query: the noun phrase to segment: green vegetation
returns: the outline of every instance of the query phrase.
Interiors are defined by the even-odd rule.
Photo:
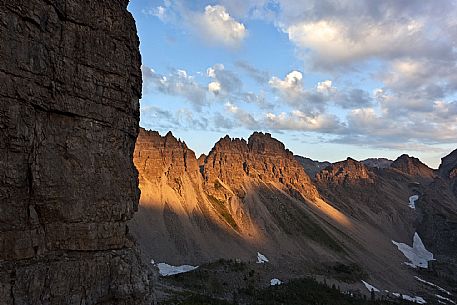
[[[358,265],[354,263],[348,265],[340,263],[333,264],[335,265],[328,266],[327,271],[329,276],[340,281],[348,283],[355,283],[361,279],[365,279],[367,276],[366,272]]]
[[[237,224],[231,215],[228,209],[227,208],[225,201],[220,200],[215,197],[211,195],[207,195],[211,203],[219,215],[224,220],[235,230],[238,231],[239,229]]]
[[[252,305],[353,305],[385,305],[408,304],[414,304],[407,301],[394,299],[386,300],[382,299],[374,300],[368,300],[366,296],[362,296],[359,292],[352,292],[352,296],[348,293],[342,293],[334,285],[330,287],[311,278],[294,279],[287,283],[277,286],[272,286],[261,289],[257,289],[248,284],[245,288],[241,288],[234,291],[220,291],[220,295],[226,296],[221,298],[207,287],[205,290],[208,293],[186,291],[171,299],[158,304],[161,305],[169,305],[173,304],[180,305],[237,305],[241,304]],[[188,281],[192,281],[189,277]]]
[[[273,286],[260,291],[256,295],[255,300],[249,304],[256,305],[278,305],[282,304],[286,305],[300,305],[304,304],[311,305],[325,305],[329,304],[336,305],[358,305],[405,304],[413,304],[409,302],[401,302],[399,303],[395,300],[383,300],[369,301],[364,297],[359,294],[350,295],[341,293],[339,290],[320,283],[311,278],[303,278],[301,279],[292,280],[286,284],[278,286]]]
[[[218,181],[220,180],[215,180],[214,184],[214,188],[217,190],[221,189],[222,187],[223,189],[223,185]]]
[[[343,293],[334,284],[330,287],[325,283],[320,283],[313,278],[309,277],[291,280],[278,286],[267,286],[270,276],[261,276],[266,266],[260,266],[254,263],[248,263],[237,260],[220,259],[220,260],[204,265],[193,271],[172,276],[163,279],[169,285],[179,288],[173,296],[159,305],[243,305],[338,305],[380,305],[413,304],[413,303],[395,298],[386,299],[377,294],[363,296],[359,290]],[[333,264],[328,266],[328,272],[339,274],[343,278],[351,279],[364,274],[358,265]]]

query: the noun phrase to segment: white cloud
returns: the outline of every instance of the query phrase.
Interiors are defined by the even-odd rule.
[[[281,79],[275,76],[272,77],[269,82],[270,87],[277,91],[281,100],[287,104],[295,107],[314,108],[312,107],[307,107],[309,103],[307,100],[307,95],[304,89],[303,82],[303,74],[299,71],[293,70],[286,75],[284,79]]]
[[[298,110],[295,110],[290,113],[281,112],[280,114],[267,113],[265,123],[269,128],[279,130],[314,131],[328,133],[336,132],[343,127],[335,116],[326,114],[310,115],[304,113]]]
[[[315,68],[333,69],[343,65],[363,62],[364,60],[373,58],[385,60],[398,59],[412,55],[416,58],[455,59],[455,53],[452,49],[455,35],[457,31],[454,17],[457,12],[455,1],[426,2],[419,5],[415,2],[405,1],[392,1],[310,0],[305,2],[292,0],[277,0],[279,8],[276,12],[275,24],[288,35],[290,40],[301,50],[305,52],[307,60],[311,59]]]
[[[285,30],[288,34],[290,40],[300,47],[305,49],[309,49],[313,51],[319,62],[336,63],[343,62],[350,62],[354,60],[361,60],[372,57],[381,56],[390,56],[396,53],[408,54],[412,43],[417,39],[417,35],[421,31],[421,27],[414,21],[404,24],[400,23],[392,24],[378,24],[376,23],[358,24],[359,28],[355,29],[352,24],[334,20],[324,20],[315,21],[305,21],[290,25]]]
[[[209,90],[213,89],[217,89],[217,93],[220,93],[224,95],[228,95],[232,94],[237,93],[241,90],[242,84],[241,80],[237,76],[234,72],[225,69],[224,64],[216,64],[207,69],[207,73],[208,77],[212,78],[213,80],[211,87]]]
[[[227,110],[232,116],[236,123],[238,123],[238,127],[240,125],[252,130],[258,129],[260,125],[253,115],[243,109],[242,109],[235,105],[230,102],[225,103],[226,112]]]
[[[201,37],[215,44],[221,44],[228,47],[238,47],[243,40],[248,36],[248,32],[245,26],[230,16],[225,7],[220,5],[207,5],[203,13],[197,13],[193,14],[192,21]]]
[[[320,93],[326,94],[330,94],[334,91],[335,91],[334,87],[332,87],[332,81],[330,80],[326,80],[322,82],[318,82],[317,86],[316,87],[316,91]]]
[[[208,91],[212,92],[213,94],[218,95],[221,90],[221,84],[219,82],[215,81],[216,82],[210,82],[208,85]]]
[[[157,74],[154,69],[148,67],[143,65],[142,67],[143,81],[143,92],[147,94],[153,91],[174,96],[182,96],[186,101],[191,103],[196,109],[202,109],[203,106],[207,104],[206,94],[207,90],[195,80],[193,76],[188,75],[187,71],[180,69],[166,75]]]
[[[273,76],[269,82],[270,86],[277,89],[281,91],[292,92],[298,92],[304,89],[303,88],[302,82],[303,76],[301,72],[299,71],[294,70],[287,74],[284,80],[282,80],[277,77]]]

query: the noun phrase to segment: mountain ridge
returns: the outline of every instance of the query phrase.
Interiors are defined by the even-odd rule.
[[[247,140],[226,136],[217,141],[211,151],[197,160],[194,153],[185,144],[165,152],[163,146],[145,142],[143,136],[147,131],[141,130],[134,156],[135,165],[143,158],[150,159],[152,168],[156,170],[156,177],[140,170],[140,187],[142,191],[139,216],[149,215],[133,223],[132,231],[140,241],[150,239],[143,244],[152,243],[151,237],[147,237],[147,222],[165,223],[165,219],[175,219],[158,232],[163,236],[170,237],[174,244],[158,242],[169,253],[162,253],[160,249],[145,250],[152,258],[177,264],[184,263],[198,264],[220,258],[238,258],[249,260],[258,251],[266,255],[279,270],[289,270],[293,274],[320,274],[328,272],[328,266],[356,264],[370,276],[367,280],[391,289],[394,284],[407,289],[417,289],[414,272],[403,265],[405,257],[392,243],[392,239],[410,245],[416,231],[423,236],[425,245],[437,250],[442,262],[454,263],[448,259],[453,252],[440,241],[434,242],[430,233],[440,214],[451,221],[456,214],[453,193],[439,194],[439,183],[448,183],[435,175],[434,171],[410,156],[402,156],[395,166],[383,167],[371,167],[351,158],[331,164],[320,170],[313,181],[295,156],[280,142],[267,133],[254,132]],[[439,229],[449,238],[453,236],[452,223],[441,223]],[[383,271],[382,265],[387,262],[399,270],[393,272]],[[416,194],[418,198],[414,210],[409,205],[410,197]],[[451,271],[438,263],[437,268],[448,275]],[[168,137],[153,133],[160,144]],[[145,206],[155,207],[154,213],[145,213]],[[193,217],[191,212],[199,210],[199,217]],[[442,202],[432,203],[438,195]],[[156,200],[146,200],[153,193]],[[185,236],[185,242],[176,236]],[[183,166],[185,160],[189,166]]]

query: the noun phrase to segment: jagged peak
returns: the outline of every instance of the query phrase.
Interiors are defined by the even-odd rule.
[[[290,151],[286,150],[285,145],[280,141],[272,137],[270,133],[254,132],[248,139],[248,146],[251,151],[259,152],[261,153],[272,152],[279,153],[283,152],[290,153]]]
[[[188,149],[188,148],[185,142],[180,139],[176,138],[173,134],[172,131],[168,131],[163,137],[158,131],[150,130],[148,130],[144,128],[140,127],[140,136],[137,141],[139,141],[142,139],[152,143],[156,143],[156,145],[159,145],[165,147],[180,147],[184,149]]]
[[[456,149],[441,159],[441,163],[438,170],[441,177],[450,178],[451,173],[455,173],[457,176],[457,149]],[[451,175],[454,176],[454,174]]]
[[[410,156],[407,154],[403,154],[391,163],[390,167],[400,171],[409,175],[414,176],[426,178],[432,178],[436,176],[434,170],[430,168],[416,157]]]
[[[359,162],[361,162],[367,166],[370,167],[379,168],[383,169],[384,168],[389,168],[393,162],[393,160],[381,157],[382,158],[368,158]]]

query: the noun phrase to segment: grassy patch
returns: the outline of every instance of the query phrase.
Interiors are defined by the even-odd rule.
[[[221,218],[227,222],[234,230],[238,231],[239,229],[237,224],[230,213],[226,205],[226,202],[218,199],[211,195],[207,195],[211,203]]]

